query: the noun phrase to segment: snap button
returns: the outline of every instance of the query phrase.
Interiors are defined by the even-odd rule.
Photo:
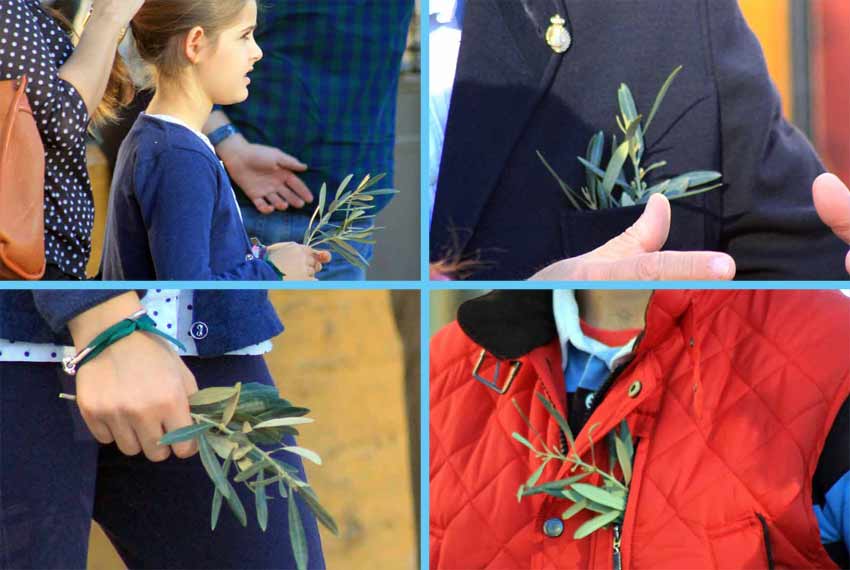
[[[642,386],[641,381],[635,381],[630,385],[628,392],[628,397],[634,398],[641,392]]]
[[[199,321],[192,324],[190,330],[190,335],[193,339],[197,340],[201,340],[207,337],[209,330],[207,324]]]
[[[247,261],[251,261],[255,259],[253,254],[248,254],[245,256],[245,260]]]
[[[552,538],[556,538],[560,536],[563,532],[564,528],[564,522],[559,518],[550,518],[544,522],[543,527],[543,531],[545,535]]]
[[[594,398],[595,393],[591,393],[586,397],[585,404],[587,410],[591,409],[593,404]]]

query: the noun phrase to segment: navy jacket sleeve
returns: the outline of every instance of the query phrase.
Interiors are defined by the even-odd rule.
[[[115,297],[122,295],[128,291],[110,290],[37,290],[32,292],[36,308],[53,331],[59,333],[64,330],[68,322],[80,314]]]
[[[737,278],[798,280],[811,279],[843,279],[846,248],[820,220],[815,211],[812,196],[812,182],[825,169],[806,137],[783,117],[780,96],[771,81],[758,40],[748,26],[735,0],[711,0],[711,8],[707,13],[711,30],[713,70],[719,93],[722,146],[722,170],[725,180],[736,192],[725,192],[723,208],[724,225],[721,234],[721,248],[734,257],[739,269]]]
[[[232,236],[212,236],[212,228],[219,201],[233,198],[224,194],[224,188],[219,179],[220,173],[216,165],[206,156],[188,149],[174,148],[158,156],[154,167],[150,164],[142,164],[144,170],[152,174],[140,191],[140,203],[157,280],[281,280],[267,262],[256,259],[242,259],[237,264],[223,272],[214,272],[212,268],[213,250],[217,247],[216,238],[227,239]]]

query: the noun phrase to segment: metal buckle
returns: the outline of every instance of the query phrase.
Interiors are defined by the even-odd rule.
[[[507,378],[504,384],[501,388],[497,385],[500,375],[501,366],[503,361],[497,359],[493,379],[489,380],[485,378],[478,373],[486,357],[486,350],[482,350],[474,367],[472,373],[473,378],[490,388],[499,394],[504,395],[510,388],[522,365],[521,361],[510,361],[510,367]]]

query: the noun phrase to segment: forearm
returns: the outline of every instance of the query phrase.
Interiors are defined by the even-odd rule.
[[[81,350],[99,334],[107,328],[128,317],[143,307],[135,291],[131,291],[113,298],[82,313],[68,322],[68,327],[74,342],[76,350]]]
[[[120,38],[121,30],[126,23],[116,16],[105,11],[101,13],[94,12],[76,48],[70,58],[59,69],[58,76],[74,86],[84,101],[90,117],[100,104],[106,89],[113,65]]]
[[[203,128],[203,133],[208,134],[221,127],[231,123],[231,122],[224,111],[216,109],[210,115]]]

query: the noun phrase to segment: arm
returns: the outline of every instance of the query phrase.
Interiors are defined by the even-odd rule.
[[[92,15],[73,54],[59,69],[58,77],[75,87],[84,101],[90,115],[98,107],[106,89],[111,72],[122,30],[127,26],[143,4],[145,0],[94,0]]]
[[[233,199],[229,196],[223,197],[217,195],[219,171],[211,161],[191,151],[171,150],[162,154],[152,170],[153,176],[137,193],[139,199],[157,279],[164,280],[279,280],[278,276],[265,261],[257,259],[243,260],[225,272],[217,274],[211,268],[212,235],[212,225],[217,202],[221,199]]]
[[[239,132],[227,138],[216,146],[216,150],[233,180],[261,213],[267,214],[276,210],[284,210],[291,206],[299,208],[313,201],[313,195],[295,173],[305,171],[308,167],[295,158],[274,147],[249,143]],[[214,110],[203,129],[208,134],[231,122],[222,110]]]
[[[832,426],[820,458],[813,481],[813,500],[815,513],[819,526],[822,543],[833,558],[848,560],[850,556],[850,504],[850,398],[842,407]]]

